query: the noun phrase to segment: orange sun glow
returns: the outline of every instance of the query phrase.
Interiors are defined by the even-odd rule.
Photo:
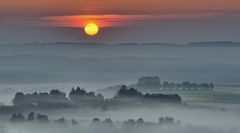
[[[89,24],[85,25],[84,30],[87,35],[93,36],[97,34],[99,30],[99,28],[97,24],[93,23],[87,23]]]

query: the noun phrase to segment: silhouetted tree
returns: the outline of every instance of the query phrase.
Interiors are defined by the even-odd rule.
[[[15,95],[14,99],[12,101],[15,106],[19,106],[24,104],[26,102],[24,98],[26,96],[21,92],[17,92]]]
[[[107,118],[101,122],[103,123],[103,124],[109,127],[114,127],[114,124],[112,120],[110,119],[112,118]]]
[[[100,122],[101,122],[99,118],[93,118],[92,123],[93,124],[100,124]]]
[[[49,122],[48,117],[47,115],[39,114],[36,116],[37,122],[44,123],[45,123]]]
[[[35,120],[35,116],[34,112],[32,112],[28,114],[28,116],[27,120],[30,121],[34,121]]]
[[[82,89],[79,87],[75,88],[77,89],[72,88],[71,92],[69,93],[69,97],[71,102],[82,107],[86,106],[95,107],[99,107],[99,106],[101,107],[104,103],[104,97],[100,94],[95,95],[95,93],[93,92],[87,92],[83,89]]]
[[[25,120],[25,118],[22,113],[17,113],[19,114],[14,113],[14,115],[13,113],[10,119],[10,122],[24,122]]]
[[[123,128],[133,128],[135,125],[135,121],[132,119],[130,119],[126,121],[125,120],[123,124]]]
[[[41,92],[39,93],[35,92],[31,94],[24,94],[21,92],[16,93],[16,94],[12,102],[13,102],[14,106],[28,107],[32,107],[49,108],[60,108],[69,106],[69,103],[68,98],[67,98],[65,93],[60,91],[56,89],[54,89],[49,92],[50,93],[45,92]]]
[[[66,95],[65,93],[60,91],[61,90],[56,89],[52,89],[49,93],[51,96],[64,97],[65,99]]]
[[[167,117],[163,118],[165,117],[160,117],[159,120],[159,124],[162,125],[166,124],[171,125],[175,124],[175,122],[174,118],[170,117]]]
[[[128,89],[127,86],[123,85],[119,91],[117,93],[115,97],[138,97],[142,96],[141,92],[140,92],[133,88]]]
[[[73,126],[77,126],[78,124],[78,122],[74,119],[72,119],[71,122]]]
[[[139,118],[136,122],[137,126],[144,126],[144,120],[141,118]]]
[[[65,118],[63,117],[61,118],[60,118],[57,120],[55,120],[55,123],[60,124],[66,125],[67,124]]]
[[[210,86],[211,90],[215,89],[214,88],[214,85],[211,81]]]

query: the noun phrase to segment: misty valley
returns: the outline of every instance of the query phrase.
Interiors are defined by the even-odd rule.
[[[240,7],[240,0],[0,0],[0,133],[240,133]]]
[[[213,44],[209,45],[199,42],[185,45],[175,44],[94,44],[57,43],[41,44],[36,43],[30,44],[16,44],[0,45],[0,133],[118,133],[233,133],[240,133],[240,88],[239,84],[240,59],[239,53],[240,47],[236,44],[229,46]],[[196,46],[199,43],[203,45]],[[228,52],[228,55],[222,54]]]
[[[37,92],[29,93],[17,92],[12,100],[12,105],[4,105],[0,107],[1,123],[3,124],[1,127],[1,132],[57,132],[61,133],[68,132],[87,132],[91,133],[96,132],[106,132],[110,133],[117,132],[127,132],[131,133],[148,132],[154,133],[161,132],[177,133],[182,132],[194,132],[198,133],[203,132],[215,133],[224,132],[235,133],[239,132],[239,115],[239,108],[234,108],[233,106],[227,107],[222,105],[216,106],[205,104],[196,104],[196,100],[192,101],[193,103],[185,101],[177,92],[182,93],[203,93],[204,97],[204,92],[213,93],[215,90],[215,85],[212,83],[192,83],[187,81],[180,83],[169,83],[168,81],[160,82],[160,78],[157,76],[141,77],[136,84],[126,85],[119,85],[108,87],[104,89],[100,89],[95,92],[88,92],[83,88],[78,87],[70,89],[69,95],[57,89],[52,89],[48,92]],[[112,97],[108,98],[104,97],[104,91],[108,92],[112,90],[116,91]],[[226,123],[222,120],[227,116],[230,123]],[[211,124],[204,123],[211,121]]]

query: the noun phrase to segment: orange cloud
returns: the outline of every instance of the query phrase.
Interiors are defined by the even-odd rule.
[[[131,25],[131,26],[143,24],[142,22],[151,21],[155,21],[176,20],[180,20],[201,19],[210,19],[217,16],[221,16],[223,14],[219,13],[187,13],[183,14],[173,14],[153,15],[119,15],[115,14],[105,15],[79,15],[59,16],[55,16],[41,17],[34,21],[37,23],[41,25],[49,26],[62,27],[83,27],[88,23],[92,22],[96,23],[100,27],[112,27],[127,26]]]
[[[138,21],[147,19],[150,16],[144,15],[74,15],[70,16],[52,16],[40,18],[43,23],[44,21],[46,25],[64,27],[83,27],[88,23],[93,22],[100,26],[101,27],[110,27],[127,25],[127,23],[134,21]]]
[[[77,0],[0,0],[0,14],[4,13],[15,14],[12,16],[29,16],[33,15],[40,16],[59,15],[74,14],[128,14],[126,15],[133,14],[167,14],[171,13],[202,12],[230,11],[239,12],[240,2],[239,0],[136,0]]]

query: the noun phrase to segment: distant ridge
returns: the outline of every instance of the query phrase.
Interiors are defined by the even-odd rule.
[[[1,45],[108,45],[107,43],[95,42],[28,42],[26,43],[6,43],[0,44]]]
[[[169,43],[157,42],[154,42],[150,43],[119,43],[116,45],[153,45],[166,46],[183,46],[186,44],[174,43]]]
[[[228,41],[201,41],[197,42],[192,42],[180,43],[162,42],[158,42],[140,43],[133,43],[135,42],[127,43],[112,43],[94,42],[38,42],[20,43],[5,43],[6,46],[7,45],[81,45],[85,46],[100,45],[130,45],[134,46],[145,45],[143,46],[149,45],[166,46],[172,47],[176,46],[179,47],[184,46],[182,47],[191,46],[240,46],[240,42]],[[3,45],[5,45],[4,44],[0,44]]]
[[[191,42],[187,43],[187,46],[240,46],[240,42],[226,41],[211,41],[209,42]]]
[[[179,43],[164,43],[160,42],[144,43],[119,43],[116,45],[151,45],[166,46],[240,46],[240,42],[226,41],[212,41],[204,42],[206,41],[203,41],[199,42],[195,42]]]
[[[120,43],[117,45],[151,45],[166,46],[240,46],[240,42],[226,41],[210,41],[206,42],[202,41],[200,42],[195,42],[179,43],[164,43],[160,42],[146,43]]]

